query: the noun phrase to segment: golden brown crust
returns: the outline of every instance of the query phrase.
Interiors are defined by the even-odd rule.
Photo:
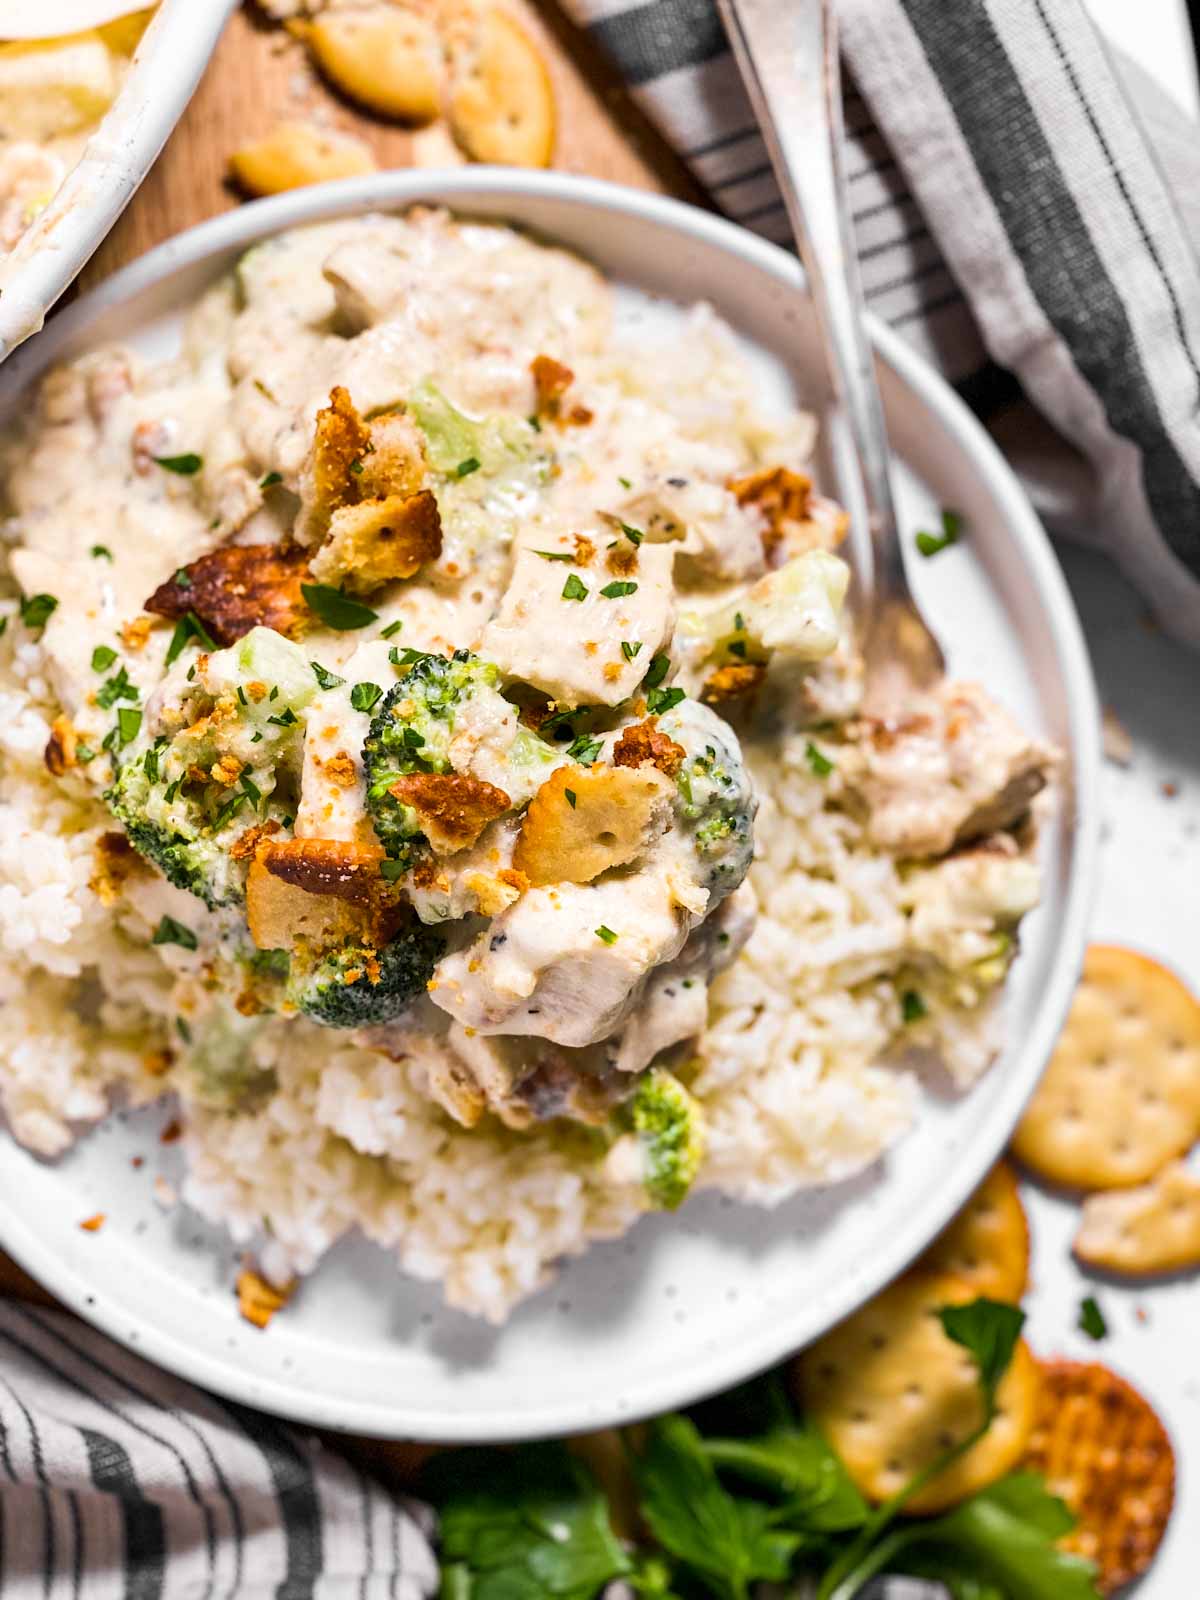
[[[783,538],[785,523],[803,521],[808,513],[812,482],[808,476],[785,467],[780,466],[759,470],[746,476],[728,480],[727,487],[741,506],[755,506],[766,519],[767,528],[763,543],[769,547]]]
[[[469,775],[454,773],[414,773],[402,776],[391,786],[390,794],[415,811],[423,833],[437,855],[450,855],[474,845],[488,823],[505,814],[511,807],[511,799],[502,789]]]
[[[1172,1162],[1146,1184],[1126,1190],[1091,1195],[1085,1198],[1073,1247],[1075,1256],[1086,1264],[1134,1278],[1187,1270],[1200,1264],[1200,1177],[1181,1162]]]
[[[246,915],[251,936],[258,948],[321,951],[352,939],[381,947],[393,936],[401,916],[398,892],[380,876],[381,850],[343,841],[312,839],[275,840],[260,840],[246,880]]]
[[[652,767],[606,767],[598,764],[589,769],[577,767],[560,768],[542,785],[528,807],[514,850],[512,866],[534,886],[565,882],[588,883],[610,868],[628,864],[643,852],[651,838],[667,825],[674,786]]]
[[[134,653],[140,652],[148,641],[153,623],[152,617],[139,616],[123,624],[120,630],[121,641],[127,649]]]
[[[317,412],[314,438],[309,466],[313,504],[327,520],[336,509],[359,499],[354,470],[355,463],[361,465],[370,447],[370,431],[345,388],[339,385],[330,390],[330,404]]]
[[[50,735],[44,750],[44,763],[53,776],[60,777],[70,768],[76,766],[77,736],[73,725],[65,715],[60,715],[52,722]]]
[[[1043,1474],[1049,1490],[1063,1499],[1078,1520],[1075,1528],[1060,1541],[1064,1548],[1098,1563],[1097,1587],[1107,1596],[1149,1568],[1165,1532],[1174,1502],[1175,1462],[1170,1439],[1154,1410],[1136,1390],[1101,1364],[1051,1361],[1041,1363],[1041,1382],[1034,1427],[1023,1464]]]
[[[300,586],[308,577],[308,557],[304,550],[260,543],[241,546],[229,545],[204,555],[183,570],[185,582],[176,575],[156,589],[144,603],[146,611],[174,620],[194,612],[218,645],[229,646],[259,624],[293,639],[302,632],[311,615],[304,601]]]
[[[437,559],[442,549],[442,525],[434,492],[426,489],[413,494],[399,494],[339,507],[331,516],[327,540],[311,561],[313,574],[320,582],[343,582],[352,591],[369,592],[389,582],[412,577],[423,564]]]
[[[616,767],[637,767],[648,763],[670,778],[678,772],[686,756],[684,748],[659,730],[656,717],[649,717],[645,721],[627,726],[614,746],[613,762]]]
[[[759,663],[731,663],[718,668],[703,684],[700,698],[705,703],[715,705],[746,697],[757,691],[766,676],[766,667]]]
[[[106,907],[114,906],[121,897],[125,885],[132,877],[149,875],[151,869],[130,843],[125,833],[111,831],[100,835],[93,848],[93,870],[88,885]]]
[[[231,859],[236,860],[250,859],[254,856],[260,843],[269,838],[280,831],[280,823],[273,818],[262,823],[257,824],[245,830],[233,843],[230,848]]]
[[[313,894],[329,895],[356,903],[364,903],[376,895],[380,881],[379,865],[383,850],[350,842],[311,838],[276,840],[268,838],[261,841],[255,857],[272,876]]]
[[[266,1329],[274,1315],[286,1305],[296,1287],[295,1279],[283,1288],[278,1288],[268,1282],[256,1271],[246,1265],[238,1276],[236,1284],[239,1311],[242,1317],[260,1330]]]
[[[536,395],[536,411],[539,416],[554,418],[559,415],[562,397],[574,380],[574,372],[564,364],[545,354],[537,354],[529,366],[534,380]]]

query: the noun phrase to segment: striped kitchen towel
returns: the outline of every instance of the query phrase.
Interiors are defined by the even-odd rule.
[[[864,283],[870,306],[935,364],[994,428],[1051,528],[1103,546],[1140,587],[1164,628],[1200,647],[1200,131],[1154,84],[1108,52],[1079,0],[837,0],[846,68],[847,171]],[[560,0],[608,52],[638,100],[724,212],[776,243],[790,241],[785,212],[712,0]]]
[[[427,1510],[396,1498],[312,1438],[169,1377],[73,1319],[56,1312],[0,1301],[0,1592],[6,1600],[338,1600],[418,1600],[437,1592],[438,1574]]]

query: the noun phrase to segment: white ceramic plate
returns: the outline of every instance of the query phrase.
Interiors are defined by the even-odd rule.
[[[1093,684],[1076,617],[1052,552],[1008,468],[955,395],[889,332],[875,328],[906,525],[920,526],[943,504],[964,512],[970,538],[914,573],[958,674],[984,679],[1023,719],[1067,750],[1070,772],[1045,843],[1045,903],[1031,919],[1009,993],[1009,1047],[974,1093],[958,1101],[928,1095],[918,1127],[890,1157],[854,1183],[800,1197],[770,1213],[701,1194],[674,1216],[647,1218],[623,1241],[596,1246],[498,1330],[445,1309],[436,1290],[400,1277],[380,1252],[360,1242],[341,1245],[265,1335],[240,1320],[230,1292],[234,1249],[183,1210],[163,1215],[151,1197],[151,1174],[177,1157],[156,1142],[166,1111],[111,1118],[54,1166],[6,1143],[0,1161],[0,1241],[38,1278],[81,1314],[160,1363],[226,1395],[305,1421],[383,1435],[441,1439],[503,1439],[587,1429],[670,1407],[737,1381],[818,1335],[903,1269],[964,1200],[1004,1145],[1059,1030],[1080,962],[1096,841],[1097,714]],[[308,220],[429,199],[516,222],[578,249],[632,289],[622,296],[622,316],[671,316],[671,306],[646,296],[711,300],[758,349],[764,380],[812,394],[820,367],[799,269],[793,258],[720,220],[671,201],[568,176],[478,170],[390,174],[281,197],[207,223],[147,256],[62,316],[0,373],[0,424],[48,362],[116,337],[161,354],[175,342],[178,310],[259,238]],[[100,1233],[80,1232],[79,1221],[100,1210],[109,1218]]]
[[[188,103],[228,17],[239,0],[163,0],[137,48],[133,64],[121,92],[55,196],[0,264],[0,360],[42,326],[43,320],[105,238],[143,180]],[[13,35],[25,32],[23,18]]]

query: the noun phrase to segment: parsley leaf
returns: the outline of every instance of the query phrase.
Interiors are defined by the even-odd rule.
[[[567,578],[562,591],[562,598],[568,600],[581,601],[587,598],[589,591],[577,574],[573,572]]]
[[[638,588],[637,582],[629,580],[616,580],[606,585],[600,590],[600,594],[606,598],[613,599],[623,597],[635,593]]]
[[[920,993],[914,990],[905,990],[901,996],[901,1007],[902,1019],[905,1024],[912,1024],[925,1018],[928,1014],[928,1009]]]
[[[473,457],[469,457],[458,463],[454,470],[454,476],[461,479],[479,470],[481,466],[480,459]]]
[[[364,681],[353,684],[349,698],[354,709],[361,712],[368,712],[380,698],[383,692],[380,686],[372,682]]]
[[[160,457],[153,458],[159,466],[175,474],[185,476],[192,476],[199,472],[203,466],[203,459],[200,455],[190,452],[174,456]]]
[[[58,608],[59,600],[54,596],[45,593],[22,598],[20,602],[20,617],[25,626],[31,630],[43,628],[50,616]]]
[[[577,803],[577,796],[576,792],[568,788],[564,788],[564,797],[571,808],[575,810]]]
[[[270,471],[261,479],[259,485],[260,489],[267,489],[277,485],[282,482],[282,475],[277,471]]]
[[[574,562],[575,556],[573,552],[561,552],[541,550],[536,550],[532,552],[545,560],[553,562]]]
[[[319,662],[310,661],[310,665],[321,689],[326,690],[344,685],[345,680],[337,676],[323,667]]]
[[[940,535],[922,531],[915,534],[915,544],[920,554],[926,558],[931,557],[948,547],[958,542],[962,530],[963,520],[960,514],[945,509],[941,514],[942,531]]]
[[[111,563],[114,559],[111,551],[107,546],[100,544],[95,544],[90,547],[90,556],[97,559],[103,559]]]
[[[104,682],[95,694],[95,703],[103,709],[109,709],[121,700],[136,701],[140,699],[140,690],[129,680],[126,668],[122,665],[116,674]],[[92,664],[95,666],[95,656]]]
[[[196,950],[198,943],[196,936],[192,930],[169,916],[163,915],[153,935],[152,941],[154,945],[174,944],[188,950]]]
[[[606,1501],[588,1472],[560,1443],[523,1446],[506,1453],[466,1449],[435,1459],[426,1467],[424,1488],[438,1508],[443,1566],[443,1596],[470,1596],[472,1600],[589,1600],[610,1581],[631,1572],[631,1562],[609,1525]]]
[[[948,1337],[968,1351],[977,1368],[980,1387],[989,1421],[994,1411],[996,1390],[1012,1359],[1025,1319],[1024,1313],[1017,1307],[983,1297],[967,1304],[943,1306],[937,1314]]]
[[[402,630],[404,624],[402,619],[396,619],[381,630],[380,637],[384,639],[389,639],[393,637]]]
[[[567,748],[566,754],[581,763],[587,765],[591,764],[599,753],[602,747],[601,741],[587,734],[583,734],[576,738]]]
[[[109,646],[99,644],[92,653],[91,665],[94,672],[103,672],[117,660],[117,652]]]
[[[1107,1322],[1094,1296],[1087,1296],[1081,1302],[1078,1321],[1078,1328],[1094,1341],[1099,1341],[1105,1338],[1108,1332]]]
[[[117,727],[119,744],[123,747],[132,742],[139,732],[142,720],[142,711],[135,707],[119,707],[117,714]]]
[[[177,623],[167,650],[164,665],[170,667],[192,639],[209,651],[217,648],[215,642],[195,612],[189,610]]]
[[[685,698],[685,692],[681,687],[673,686],[666,688],[652,688],[646,696],[647,709],[650,714],[660,714],[671,709]]]
[[[820,777],[827,777],[834,769],[834,764],[811,740],[806,742],[805,755],[807,761],[814,774]]]
[[[336,631],[349,631],[361,628],[376,620],[379,615],[376,611],[347,595],[343,590],[324,584],[301,584],[301,590],[306,604],[326,626]]]
[[[607,945],[614,945],[617,941],[618,935],[612,930],[605,925],[601,925],[594,930],[595,934],[601,941]]]
[[[644,686],[647,690],[655,688],[663,682],[670,667],[670,659],[665,653],[657,653],[652,657],[643,681]]]
[[[621,643],[621,649],[623,657],[628,661],[634,660],[643,647],[643,641],[635,641],[623,640]]]
[[[773,1527],[772,1507],[758,1500],[736,1497],[722,1486],[693,1423],[680,1416],[669,1416],[651,1424],[646,1449],[634,1462],[635,1479],[642,1494],[642,1516],[663,1548],[706,1582],[713,1592],[732,1600],[744,1600],[752,1583],[762,1579],[782,1582],[788,1575],[792,1556],[802,1536]]]

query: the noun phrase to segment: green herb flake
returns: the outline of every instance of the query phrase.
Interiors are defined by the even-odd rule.
[[[360,458],[355,458],[350,462],[349,469],[355,476],[361,476],[364,471],[364,465]]]
[[[203,458],[195,453],[189,452],[178,455],[153,458],[158,465],[168,471],[181,476],[192,476],[198,473],[203,467]]]
[[[649,713],[657,715],[667,712],[680,703],[685,697],[685,692],[681,687],[673,686],[666,688],[659,688],[651,689],[647,695],[647,709]]]
[[[176,570],[173,576],[173,581],[176,586],[185,590],[193,587],[193,581],[186,568],[181,567]]]
[[[636,641],[622,640],[621,647],[622,654],[625,660],[630,661],[634,660],[643,647],[642,641]]]
[[[587,598],[589,591],[575,572],[567,576],[562,592],[562,598],[566,600],[581,601]]]
[[[1081,1301],[1077,1327],[1093,1341],[1103,1340],[1108,1334],[1107,1322],[1094,1296],[1087,1296]]]
[[[566,755],[585,765],[590,765],[599,753],[602,747],[601,741],[585,734],[578,737],[567,747]]]
[[[395,860],[383,859],[380,863],[380,873],[385,881],[394,882],[402,878],[406,870],[404,863]]]
[[[111,551],[107,546],[100,544],[95,544],[90,547],[90,554],[92,558],[105,560],[111,563],[114,559]]]
[[[109,646],[99,645],[94,649],[91,659],[92,670],[99,673],[107,670],[117,658],[117,652]]]
[[[480,460],[475,457],[469,457],[458,463],[454,470],[454,477],[461,479],[479,470],[481,466]]]
[[[43,593],[27,597],[23,597],[20,602],[20,617],[25,626],[31,630],[42,629],[59,604],[57,597]]]
[[[326,626],[336,631],[351,631],[364,627],[377,620],[378,612],[350,597],[343,590],[324,584],[302,584],[301,589],[306,604]]]
[[[121,666],[116,674],[104,682],[95,694],[95,703],[103,709],[110,709],[121,700],[136,701],[140,699],[140,690],[130,681],[125,667]]]
[[[270,716],[266,719],[268,724],[281,727],[287,727],[295,725],[298,719],[294,711],[289,707],[285,707],[284,711]]]
[[[604,943],[611,946],[617,941],[618,935],[612,930],[605,925],[601,925],[594,930],[597,937]]]
[[[380,698],[383,692],[380,686],[372,682],[364,681],[353,684],[349,699],[354,710],[368,713]]]
[[[248,703],[244,688],[239,684],[236,688],[236,696],[240,705],[246,707]]]
[[[921,995],[916,990],[905,990],[901,996],[901,1009],[902,1019],[905,1024],[912,1024],[925,1018],[928,1014],[928,1009]]]
[[[85,744],[78,744],[76,748],[76,759],[79,764],[87,764],[95,759],[96,752],[89,746]]]
[[[577,804],[577,795],[572,789],[565,789],[564,794],[568,804],[574,810]]]
[[[152,941],[153,945],[176,945],[187,950],[197,950],[198,942],[193,930],[165,914],[161,919],[153,935]]]
[[[402,629],[404,624],[402,619],[396,619],[381,630],[380,637],[384,639],[390,639],[396,636]]]
[[[122,707],[118,709],[117,720],[119,743],[123,748],[135,739],[140,729],[142,721],[142,711],[135,707]]]
[[[540,549],[532,552],[545,560],[555,562],[565,562],[569,563],[574,561],[576,556],[571,552],[560,552],[541,550]]]
[[[629,580],[616,580],[604,586],[600,591],[601,595],[605,598],[612,599],[620,598],[635,593],[638,588],[637,582]]]
[[[187,1021],[181,1016],[175,1017],[175,1027],[179,1036],[184,1043],[190,1045],[192,1041],[192,1036],[191,1029]]]
[[[652,657],[643,681],[644,687],[648,690],[658,687],[664,680],[670,667],[670,659],[666,654],[658,653]]]
[[[745,630],[745,623],[743,615],[739,612],[735,613],[734,622],[735,631],[741,632]]]
[[[922,531],[915,535],[916,548],[923,557],[932,557],[948,547],[958,542],[963,528],[963,519],[960,513],[944,509],[941,514],[942,531],[940,535]]]
[[[193,639],[206,650],[215,650],[217,645],[195,612],[189,610],[177,623],[167,650],[164,665],[169,668]]]
[[[254,806],[260,805],[262,798],[261,791],[248,774],[242,773],[241,778],[242,790]]]
[[[747,644],[745,640],[740,639],[730,640],[727,646],[727,650],[729,654],[743,660],[747,657]]]
[[[344,685],[345,680],[329,671],[316,661],[309,662],[321,690],[327,690]]]
[[[622,532],[625,536],[635,547],[640,546],[645,537],[644,531],[638,529],[622,521],[621,520],[620,527]]]
[[[835,764],[810,740],[806,742],[805,756],[811,770],[816,776],[824,778],[828,776],[833,772]]]
[[[282,475],[277,471],[270,471],[260,481],[259,487],[264,490],[275,486],[282,482]]]

